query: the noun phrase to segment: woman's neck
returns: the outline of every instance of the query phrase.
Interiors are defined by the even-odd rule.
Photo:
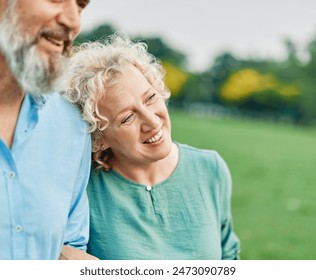
[[[179,155],[178,146],[173,143],[172,146],[171,151],[168,156],[158,161],[154,162],[150,164],[142,165],[133,165],[132,167],[128,164],[129,165],[121,164],[117,164],[117,163],[113,165],[113,169],[118,173],[124,177],[135,182],[145,185],[151,185],[149,186],[155,185],[169,178],[176,168],[179,160]]]

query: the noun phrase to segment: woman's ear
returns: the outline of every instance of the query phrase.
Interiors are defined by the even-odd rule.
[[[103,131],[99,131],[99,135],[98,144],[101,146],[99,146],[101,151],[104,151],[109,148],[109,145],[105,136],[103,133]]]
[[[103,142],[102,141],[101,147],[100,147],[102,151],[104,151],[109,148],[109,145]]]

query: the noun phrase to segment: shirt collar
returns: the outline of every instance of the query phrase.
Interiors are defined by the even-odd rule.
[[[48,96],[44,95],[33,95],[30,93],[26,93],[29,94],[31,101],[33,101],[38,109],[42,109],[45,105],[47,101],[49,98]]]
[[[36,127],[39,120],[39,112],[46,104],[49,97],[44,95],[33,95],[27,91],[24,97],[24,99],[22,103],[15,131],[14,141],[12,146],[12,150],[14,150],[21,145],[30,134],[35,127]]]

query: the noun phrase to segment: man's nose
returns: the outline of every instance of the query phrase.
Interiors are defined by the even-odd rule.
[[[60,24],[66,27],[73,33],[74,37],[77,36],[80,30],[81,24],[80,8],[78,5],[76,0],[70,0],[68,1],[64,1],[62,7],[61,6],[62,9],[59,14],[57,19],[59,24]]]

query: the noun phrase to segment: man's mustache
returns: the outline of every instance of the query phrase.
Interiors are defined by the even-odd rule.
[[[64,47],[63,54],[67,56],[69,56],[71,51],[72,44],[75,37],[71,31],[66,27],[50,28],[45,27],[40,30],[35,40],[34,45],[41,37],[50,38],[60,41],[63,41]]]

